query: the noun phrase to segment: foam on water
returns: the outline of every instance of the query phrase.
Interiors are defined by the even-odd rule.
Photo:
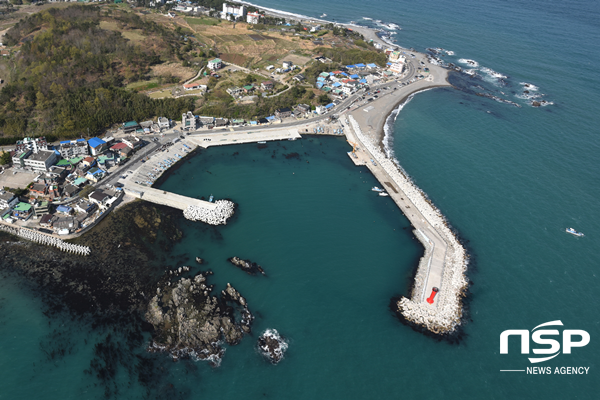
[[[475,61],[474,60],[461,58],[457,61],[462,64],[471,66],[476,68],[479,67],[479,63]]]

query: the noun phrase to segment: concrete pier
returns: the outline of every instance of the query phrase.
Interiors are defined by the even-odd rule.
[[[138,185],[134,183],[128,182],[124,189],[127,194],[140,199],[157,204],[171,207],[182,210],[186,210],[189,206],[193,206],[210,210],[215,210],[216,206],[214,203],[185,196],[149,187]]]
[[[393,200],[413,225],[415,234],[425,248],[425,252],[420,261],[414,282],[411,298],[403,298],[397,303],[398,309],[406,319],[435,333],[442,334],[453,331],[460,322],[462,315],[462,296],[467,287],[466,272],[466,252],[447,225],[445,219],[438,209],[432,204],[424,193],[411,182],[396,164],[383,153],[377,144],[364,134],[360,126],[352,115],[348,116],[350,128],[346,133],[349,140],[355,144],[357,148],[354,154],[350,152],[349,155],[354,164],[367,166]],[[435,287],[439,291],[431,304],[426,301]]]
[[[200,133],[192,133],[186,137],[186,141],[205,148],[213,146],[260,142],[260,141],[293,140],[302,138],[297,128],[285,128],[277,129],[276,124],[268,127],[255,127],[257,128],[247,127],[247,131],[219,130],[212,130]]]

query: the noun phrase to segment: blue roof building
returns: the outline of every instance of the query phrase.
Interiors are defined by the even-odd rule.
[[[107,146],[106,142],[101,139],[97,137],[95,137],[88,140],[88,144],[92,155],[97,155],[102,153],[102,152],[106,150]]]
[[[58,212],[69,214],[72,212],[72,208],[64,205],[59,205],[56,209],[57,213]]]
[[[346,68],[350,70],[351,69],[353,69],[357,67],[354,65],[347,65]]]
[[[332,87],[338,87],[343,86],[338,82],[336,82],[332,84]]]
[[[358,81],[360,82],[358,83],[365,84],[367,83],[366,79],[362,79]]]
[[[358,76],[360,75],[354,74],[349,76],[351,77],[349,78],[353,79],[357,79],[361,78]]]
[[[331,109],[336,105],[333,103],[331,103],[325,106],[325,108],[329,110],[330,109]]]
[[[361,63],[359,63],[354,66],[357,68],[364,68],[366,67],[365,64]]]
[[[373,63],[370,63],[366,65],[368,66],[366,67],[371,68],[377,68],[377,65]]]

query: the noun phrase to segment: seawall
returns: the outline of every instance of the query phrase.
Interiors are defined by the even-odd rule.
[[[437,334],[446,334],[454,331],[461,321],[462,315],[462,298],[467,288],[466,270],[467,258],[465,250],[448,226],[445,218],[426,196],[380,148],[378,141],[365,135],[361,127],[353,116],[349,114],[348,118],[351,132],[346,133],[358,146],[356,158],[352,156],[354,163],[367,166],[409,220],[415,229],[415,235],[424,246],[425,252],[419,262],[410,299],[404,296],[396,303],[397,311],[409,322]],[[431,305],[427,300],[434,288],[438,290]]]

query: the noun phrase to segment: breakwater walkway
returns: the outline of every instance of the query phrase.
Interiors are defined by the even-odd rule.
[[[10,225],[0,220],[0,230],[7,232],[14,235],[28,240],[34,242],[45,245],[54,246],[61,250],[69,253],[87,256],[91,251],[89,247],[75,244],[68,243],[49,234],[48,234],[23,227]]]
[[[397,302],[398,310],[408,321],[439,334],[451,332],[460,322],[462,315],[462,297],[467,287],[467,281],[465,275],[467,257],[464,249],[448,226],[444,217],[421,190],[407,177],[398,165],[384,154],[379,145],[365,134],[354,117],[350,114],[348,117],[350,129],[346,132],[348,139],[356,144],[358,149],[355,154],[349,153],[354,164],[367,166],[409,220],[415,229],[415,234],[425,248],[425,253],[419,263],[410,299],[404,297]],[[427,300],[435,287],[438,291],[431,305]]]

